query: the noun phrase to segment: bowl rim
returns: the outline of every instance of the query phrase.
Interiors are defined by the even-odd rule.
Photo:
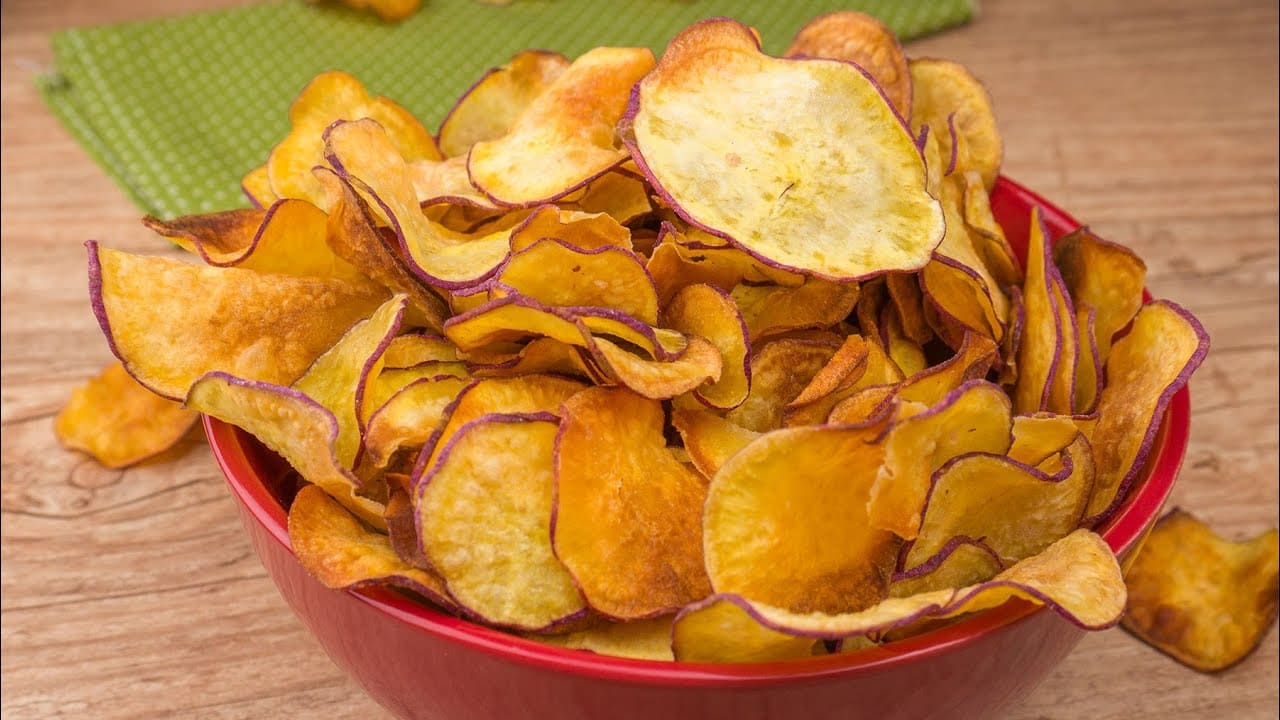
[[[473,650],[557,672],[650,685],[735,687],[756,686],[885,671],[923,658],[938,656],[975,643],[1051,609],[1018,598],[950,625],[883,646],[804,659],[758,663],[694,663],[621,658],[548,645],[466,620],[381,586],[356,589],[336,590],[417,632],[426,633]],[[1141,542],[1169,496],[1186,453],[1190,429],[1190,393],[1185,385],[1172,397],[1140,478],[1113,517],[1097,530],[1117,555],[1125,555]],[[252,457],[257,440],[238,428],[206,415],[201,418],[213,455],[238,503],[292,558],[293,552],[287,533],[287,515],[257,473]],[[1079,227],[1081,223],[1032,191],[1002,175],[996,185],[1028,205],[1039,205],[1049,225]],[[1144,290],[1144,301],[1152,300]]]

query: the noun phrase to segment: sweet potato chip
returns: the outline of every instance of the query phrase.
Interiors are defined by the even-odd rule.
[[[430,220],[422,212],[409,168],[387,132],[375,121],[365,120],[337,122],[325,131],[324,158],[340,177],[364,200],[375,219],[390,226],[394,230],[402,255],[407,258],[410,269],[426,282],[445,289],[454,289],[471,285],[488,277],[508,255],[510,231],[503,230],[477,237],[459,235]]]
[[[610,622],[563,635],[551,635],[529,636],[533,640],[565,648],[585,650],[601,655],[648,660],[667,661],[675,660],[672,650],[672,616],[661,616],[651,619],[628,622]]]
[[[885,276],[885,285],[901,325],[903,334],[917,344],[923,345],[931,340],[934,334],[927,321],[924,308],[924,298],[916,275],[901,273],[890,273]]]
[[[673,409],[670,422],[680,434],[692,464],[709,480],[729,458],[762,434],[746,429],[707,410],[688,408]]]
[[[468,354],[468,366],[476,377],[512,377],[530,374],[554,374],[579,377],[603,383],[602,372],[584,358],[579,348],[551,338],[536,338],[526,344],[514,353],[490,354],[476,352]]]
[[[1092,412],[1096,405],[1097,394],[1103,383],[1103,368],[1097,342],[1095,329],[1097,314],[1095,308],[1086,304],[1077,304],[1075,311],[1075,334],[1079,343],[1073,389],[1073,408],[1076,413],[1085,414]]]
[[[1280,535],[1273,529],[1248,540],[1234,542],[1223,539],[1189,513],[1175,508],[1157,522],[1127,573],[1128,603],[1122,626],[1132,634],[1189,667],[1204,672],[1219,672],[1245,659],[1257,646],[1277,619],[1277,591],[1280,580]]]
[[[932,474],[951,458],[974,452],[1004,454],[1010,448],[1012,423],[1009,398],[996,386],[982,380],[975,380],[963,384],[927,410],[895,421],[890,427],[885,443],[885,458],[870,496],[870,521],[873,526],[890,531],[907,540],[914,539],[919,529],[921,514],[929,491]]]
[[[374,468],[385,468],[399,449],[424,445],[443,422],[446,409],[471,381],[466,378],[438,376],[420,378],[404,386],[376,408],[369,417],[364,437],[364,453],[362,462]]]
[[[931,406],[940,401],[949,393],[966,382],[985,378],[997,357],[997,346],[985,336],[973,333],[966,333],[960,347],[950,359],[916,374],[904,381],[897,393],[902,400],[918,402]]]
[[[842,11],[819,16],[802,27],[784,53],[786,57],[804,56],[835,59],[854,63],[870,75],[904,121],[911,117],[911,78],[906,56],[895,34],[876,18],[860,12]]]
[[[943,217],[938,203],[925,190],[925,167],[911,136],[873,81],[851,63],[817,59],[774,59],[762,53],[753,31],[735,21],[715,18],[687,27],[669,45],[656,68],[639,83],[621,130],[635,161],[668,205],[693,225],[725,237],[768,264],[833,280],[858,279],[888,270],[911,270],[923,266],[943,235]],[[857,167],[857,174],[833,170]]]
[[[563,71],[522,111],[504,136],[472,145],[467,166],[473,183],[498,204],[524,206],[555,200],[585,185],[626,159],[626,152],[615,140],[615,125],[623,115],[632,86],[653,67],[653,54],[645,48],[599,48],[584,53]]]
[[[891,412],[896,401],[897,386],[890,384],[866,386],[856,390],[853,394],[837,403],[830,411],[826,422],[834,424],[862,424],[878,419],[884,424],[892,418]]]
[[[892,306],[886,306],[883,311],[879,329],[882,336],[882,341],[892,362],[906,375],[915,376],[924,372],[928,367],[928,361],[922,347],[906,335],[903,329],[900,318],[893,310]]]
[[[199,415],[176,402],[157,395],[138,384],[126,371],[121,363],[117,362],[106,367],[99,375],[73,390],[70,398],[55,419],[54,428],[59,441],[66,447],[88,453],[104,466],[111,468],[126,467],[161,453],[176,444],[196,422]]]
[[[906,554],[904,565],[909,569],[924,564],[956,536],[979,538],[1007,565],[1037,553],[1078,527],[1092,489],[1094,473],[1092,453],[1087,440],[1079,434],[1071,445],[1045,467],[1038,468],[1013,461],[1003,456],[979,453],[955,457],[935,473],[918,535]]]
[[[532,211],[523,221],[512,227],[510,238],[511,252],[518,252],[545,238],[554,238],[583,251],[593,251],[606,247],[632,250],[631,232],[608,214],[601,212],[586,212],[562,209],[552,205],[542,205]]]
[[[751,361],[751,388],[746,399],[725,416],[731,421],[752,431],[763,432],[781,427],[786,406],[801,393],[817,373],[825,367],[838,350],[837,346],[823,342],[789,338],[781,338],[766,343],[752,354]]]
[[[607,616],[622,619],[637,619],[664,614],[706,596],[710,591],[703,560],[701,520],[706,486],[696,472],[679,462],[665,446],[663,406],[625,389],[591,388],[572,396],[562,406],[562,419],[556,443],[556,505],[551,525],[555,554],[569,569],[591,608]]]
[[[1022,286],[1023,273],[1012,247],[1008,241],[1003,229],[996,220],[990,205],[990,194],[980,173],[974,170],[965,170],[962,175],[964,185],[963,198],[963,216],[974,248],[1001,287]]]
[[[717,594],[677,615],[674,632],[678,637],[684,616],[703,611],[716,603],[732,603],[743,611],[739,614],[721,613],[718,633],[723,639],[742,635],[744,645],[753,655],[770,658],[798,637],[836,639],[889,631],[930,618],[944,619],[999,606],[1015,597],[1049,607],[1070,622],[1085,629],[1097,630],[1115,626],[1124,610],[1126,593],[1119,565],[1104,539],[1082,528],[1053,544],[1045,551],[1008,568],[990,580],[961,588],[947,588],[905,597],[892,597],[862,611],[840,614],[790,612],[732,594]],[[753,622],[774,633],[763,633],[751,626]]]
[[[193,382],[208,371],[224,371],[239,377],[279,384],[292,383],[355,322],[367,316],[387,297],[383,288],[330,278],[307,278],[263,273],[235,268],[200,268],[162,257],[144,257],[100,247],[93,240],[87,243],[91,302],[113,352],[139,383],[161,396],[182,399]]]
[[[246,173],[241,182],[242,192],[254,208],[261,209],[268,207],[276,201],[280,199],[271,186],[267,165],[263,164]]]
[[[163,237],[193,254],[199,255],[206,264],[218,266],[232,266],[244,256],[252,244],[267,215],[267,209],[239,209],[179,217],[168,221],[149,215],[142,217],[142,224]]]
[[[685,287],[664,307],[664,318],[666,325],[687,335],[704,338],[715,347],[722,362],[722,368],[718,380],[695,390],[696,396],[707,405],[721,409],[734,408],[744,401],[750,388],[751,376],[747,330],[737,307],[729,296],[717,288],[702,283]]]
[[[267,170],[273,191],[280,197],[302,199],[324,208],[327,195],[312,174],[312,168],[324,164],[325,143],[321,133],[336,121],[366,118],[383,128],[394,152],[405,160],[426,159],[438,160],[440,156],[430,133],[403,107],[384,97],[371,97],[359,81],[347,73],[332,71],[317,75],[303,90],[290,108],[291,131],[272,151],[267,164]]]
[[[859,294],[859,286],[853,283],[836,283],[810,278],[802,285],[795,287],[760,286],[741,284],[733,289],[732,297],[738,306],[752,341],[797,329],[828,327],[843,320],[852,313]]]
[[[954,537],[940,550],[925,562],[894,576],[889,588],[889,596],[898,598],[950,588],[964,587],[987,581],[1001,572],[1005,567],[998,556],[981,541],[966,537]]]
[[[707,573],[714,591],[740,594],[750,599],[798,613],[816,612],[835,613],[852,612],[874,605],[885,597],[901,541],[890,532],[873,528],[866,518],[869,494],[884,455],[884,445],[877,441],[878,428],[832,426],[791,428],[765,434],[731,456],[710,481],[703,520],[704,545]]]
[[[334,449],[340,426],[332,413],[314,400],[292,388],[233,377],[225,373],[215,372],[199,378],[192,386],[185,403],[189,408],[235,425],[252,434],[264,445],[284,458],[304,479],[318,487],[375,529],[385,529],[384,508],[381,503],[357,495],[359,483],[353,474],[339,462]]]
[[[632,223],[652,212],[653,208],[649,197],[647,185],[642,178],[620,170],[608,172],[591,182],[583,192],[582,196],[568,205],[585,213],[605,213],[621,224]]]
[[[539,50],[526,50],[513,56],[507,64],[490,70],[461,96],[443,120],[438,133],[438,143],[441,153],[446,157],[464,156],[476,142],[498,139],[508,132],[521,114],[538,97],[569,67],[569,60],[558,53]]]
[[[1063,377],[1068,384],[1074,379],[1074,365],[1068,367],[1063,361],[1063,351],[1066,341],[1061,320],[1065,313],[1061,306],[1064,290],[1051,254],[1050,241],[1038,207],[1033,207],[1028,245],[1026,278],[1022,294],[1025,324],[1017,354],[1018,378],[1012,395],[1016,411],[1020,414],[1049,410],[1063,414],[1071,414],[1072,396],[1063,397]],[[1075,333],[1075,323],[1072,315],[1070,332]]]
[[[974,170],[979,173],[988,191],[993,186],[1002,162],[1003,148],[990,97],[985,88],[965,67],[952,61],[929,58],[912,58],[909,63],[912,88],[912,128],[918,133],[922,126],[929,126],[942,143],[943,158],[951,154],[955,142],[939,129],[952,125],[966,147],[966,161],[955,169],[961,171]]]
[[[672,628],[672,650],[676,660],[688,662],[769,662],[810,657],[818,640],[811,637],[795,637],[764,626],[752,617],[749,605],[736,596],[717,594],[683,609],[677,616]]]
[[[1093,329],[1100,364],[1104,365],[1108,359],[1115,334],[1127,325],[1141,306],[1146,274],[1145,263],[1129,249],[1096,237],[1086,228],[1082,228],[1060,239],[1054,246],[1053,255],[1066,286],[1077,306],[1088,306],[1096,311]]]
[[[555,238],[545,238],[517,252],[513,252],[496,274],[496,281],[523,295],[549,306],[585,306],[613,309],[631,316],[648,325],[656,325],[658,320],[658,297],[653,281],[645,269],[643,260],[631,251],[619,247],[604,246],[591,250],[582,250]]]
[[[1013,418],[1012,434],[1013,440],[1007,455],[1010,460],[1032,466],[1036,466],[1065,448],[1076,438],[1080,431],[1075,417],[1048,413],[1038,413],[1031,415],[1018,415]]]
[[[721,378],[722,360],[719,351],[708,341],[700,337],[690,338],[687,350],[676,359],[665,361],[643,358],[602,337],[592,338],[588,348],[606,377],[647,398],[662,400],[713,385]]]
[[[369,530],[354,516],[317,486],[307,485],[298,492],[290,507],[288,521],[290,544],[301,565],[315,578],[327,587],[337,589],[355,589],[368,586],[391,585],[414,591],[440,606],[451,609],[455,607],[440,577],[431,571],[409,565],[396,554],[387,535]]]
[[[1097,476],[1088,511],[1089,523],[1102,522],[1113,512],[1143,469],[1171,397],[1183,387],[1208,353],[1208,336],[1198,321],[1178,305],[1167,301],[1157,301],[1143,307],[1134,319],[1130,332],[1114,344],[1106,368],[1107,383],[1099,397],[1097,423],[1089,437],[1094,447]]]
[[[427,557],[444,578],[451,596],[464,608],[489,623],[528,630],[544,630],[585,614],[585,605],[571,575],[553,554],[549,535],[554,489],[553,457],[557,427],[553,417],[545,415],[486,415],[453,431],[430,472],[423,477],[417,505],[421,537]]]
[[[444,338],[420,333],[412,333],[394,337],[385,350],[383,356],[385,369],[408,368],[427,362],[451,362],[459,360],[457,348]]]

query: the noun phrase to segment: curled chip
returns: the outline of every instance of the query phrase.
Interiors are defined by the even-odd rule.
[[[965,67],[952,61],[929,58],[913,58],[909,63],[912,86],[912,128],[917,132],[927,124],[943,143],[942,152],[944,158],[952,154],[955,141],[939,130],[950,125],[955,128],[955,135],[963,141],[967,151],[964,165],[956,166],[959,171],[975,170],[979,173],[987,190],[991,189],[999,172],[1003,155],[1003,143],[997,127],[990,97],[985,88]]]
[[[801,28],[783,55],[787,57],[805,56],[827,58],[852,62],[869,74],[904,121],[911,117],[911,77],[905,53],[893,32],[877,19],[867,14],[851,11],[842,11],[819,16]]]
[[[368,316],[387,296],[381,287],[330,278],[307,278],[263,273],[233,268],[199,268],[161,257],[143,257],[99,247],[95,241],[86,242],[89,257],[90,297],[100,325],[115,354],[138,382],[159,395],[174,399],[184,398],[193,382],[209,371],[223,371],[238,377],[278,384],[292,383],[354,323]]]
[[[657,325],[659,300],[653,281],[645,269],[643,260],[630,250],[613,246],[604,246],[591,250],[583,250],[553,238],[545,238],[511,255],[495,275],[495,282],[548,306],[586,306],[616,310],[649,325]]]
[[[419,378],[405,385],[376,408],[369,417],[364,437],[364,454],[362,462],[376,468],[385,468],[399,449],[424,445],[443,421],[446,409],[470,381],[465,378],[435,376]]]
[[[88,453],[104,466],[111,468],[125,467],[159,454],[176,444],[196,422],[198,414],[173,401],[157,395],[138,384],[128,373],[120,362],[105,367],[101,374],[73,390],[70,399],[56,417],[54,425],[58,439],[66,447]]]
[[[1027,270],[1022,295],[1024,314],[1024,325],[1017,356],[1018,376],[1013,395],[1015,409],[1020,415],[1045,410],[1070,415],[1074,399],[1073,392],[1067,392],[1074,380],[1074,355],[1067,356],[1068,333],[1074,335],[1076,329],[1074,313],[1063,306],[1063,302],[1070,302],[1053,261],[1049,238],[1038,206],[1032,210],[1027,257]],[[1068,327],[1063,324],[1069,318]]]
[[[726,415],[729,420],[750,430],[763,432],[781,427],[787,404],[796,398],[836,354],[838,347],[823,341],[792,338],[781,338],[767,343],[754,352],[751,358],[751,388],[745,400]]]
[[[709,594],[710,588],[704,568],[701,525],[706,486],[698,474],[678,461],[665,445],[662,405],[625,389],[589,388],[568,399],[561,407],[562,417],[555,455],[556,503],[552,521],[552,539],[557,556],[569,569],[590,606],[605,616],[622,619],[638,619],[668,613]]]
[[[461,427],[451,434],[434,467],[422,480],[417,505],[420,534],[426,556],[443,577],[451,595],[461,607],[490,623],[529,630],[546,630],[585,614],[585,604],[569,573],[553,553],[549,532],[553,502],[553,455],[557,428],[553,415],[486,415]]]
[[[688,662],[767,662],[810,657],[818,640],[812,637],[798,637],[766,627],[751,615],[751,606],[736,596],[716,594],[685,608],[678,614],[672,627],[671,642],[675,659]]]
[[[692,463],[709,480],[729,458],[762,434],[745,428],[706,410],[687,408],[672,411],[671,422],[683,439],[684,447]]]
[[[904,597],[949,588],[963,587],[984,582],[992,578],[1005,568],[998,555],[981,541],[966,537],[958,536],[953,538],[927,561],[902,573],[895,574],[889,588],[889,597]]]
[[[697,390],[703,386],[712,387],[721,378],[722,361],[719,351],[712,343],[699,336],[689,339],[688,348],[677,358],[667,361],[647,359],[635,354],[604,338],[592,338],[588,347],[605,376],[647,398],[663,400]]]
[[[752,341],[791,330],[828,327],[841,321],[852,312],[859,296],[859,286],[853,283],[836,283],[815,279],[810,279],[798,287],[783,287],[740,284],[733,289],[732,296],[740,310]]]
[[[470,150],[467,166],[473,184],[497,203],[505,205],[527,206],[550,201],[571,193],[627,159],[626,151],[616,145],[614,127],[623,114],[631,87],[653,67],[653,54],[645,48],[595,48],[575,60],[521,112],[506,134],[494,139],[477,142]]]
[[[549,51],[529,50],[515,54],[505,66],[490,70],[461,96],[442,122],[438,135],[438,144],[444,157],[464,156],[476,142],[499,138],[507,133],[523,111],[563,73],[570,63],[563,55]]]
[[[1145,264],[1129,249],[1096,237],[1085,227],[1063,237],[1054,245],[1053,256],[1071,297],[1078,306],[1087,306],[1096,312],[1092,328],[1100,366],[1106,362],[1116,333],[1127,325],[1142,305],[1142,296],[1146,273]],[[1092,408],[1078,408],[1085,413]]]
[[[594,653],[618,657],[664,661],[674,660],[672,649],[672,617],[668,615],[645,620],[604,624],[561,635],[533,635],[530,639],[564,648],[586,650]]]
[[[732,20],[712,19],[689,27],[671,42],[656,68],[641,80],[623,124],[623,135],[639,167],[671,208],[692,224],[728,238],[754,256],[776,266],[834,280],[851,280],[890,270],[907,270],[922,267],[944,234],[941,206],[925,191],[925,167],[909,133],[872,80],[850,63],[815,59],[773,59],[762,53],[752,30]],[[843,173],[832,168],[859,167],[859,173]],[[752,117],[752,123],[736,122],[741,117]]]
[[[868,497],[884,454],[878,428],[830,426],[785,429],[765,434],[731,456],[710,480],[703,520],[707,574],[715,591],[733,593],[796,613],[823,612],[831,614],[856,611],[874,605],[886,596],[901,541],[891,533],[872,527],[867,518]]]
[[[1176,508],[1158,521],[1127,572],[1128,605],[1121,625],[1132,634],[1184,664],[1202,672],[1217,672],[1240,662],[1256,648],[1277,618],[1277,594],[1280,581],[1280,535],[1273,529],[1246,541],[1233,542],[1223,539],[1189,513]]]
[[[312,167],[323,165],[325,143],[322,132],[336,121],[368,118],[385,130],[395,152],[405,160],[426,159],[439,159],[439,153],[431,134],[403,107],[384,97],[371,97],[359,81],[347,73],[332,71],[317,75],[303,90],[290,108],[291,131],[272,151],[267,164],[267,170],[273,192],[280,197],[304,199],[323,208],[326,197],[324,190],[312,174]]]
[[[299,562],[311,575],[327,587],[352,589],[388,584],[414,591],[445,608],[455,607],[441,579],[432,571],[410,565],[398,556],[387,535],[369,530],[355,517],[317,486],[307,485],[298,492],[290,507],[288,521],[290,543]]]
[[[1178,305],[1167,301],[1157,301],[1143,307],[1134,319],[1131,331],[1113,346],[1106,368],[1107,384],[1099,397],[1097,422],[1089,436],[1094,448],[1097,476],[1087,512],[1090,523],[1101,523],[1117,508],[1144,467],[1170,400],[1186,383],[1208,352],[1208,336],[1198,321]]]
[[[707,285],[689,285],[679,292],[664,309],[664,319],[669,326],[687,335],[704,338],[715,347],[722,362],[719,378],[708,386],[697,388],[694,392],[701,401],[713,407],[724,409],[736,407],[747,397],[751,381],[751,373],[747,330],[738,309],[730,297],[717,288]]]

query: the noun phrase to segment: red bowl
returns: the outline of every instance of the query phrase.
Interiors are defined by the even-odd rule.
[[[212,450],[227,479],[256,552],[285,600],[335,661],[381,704],[402,718],[506,719],[520,717],[690,720],[776,718],[819,720],[827,718],[984,718],[1031,691],[1074,647],[1085,633],[1048,609],[1018,600],[917,637],[857,652],[775,663],[722,665],[629,660],[546,646],[452,616],[384,588],[332,591],[311,578],[293,555],[286,529],[286,513],[271,486],[283,468],[280,459],[239,429],[206,416],[205,427]],[[1153,524],[1171,490],[1185,453],[1189,428],[1189,394],[1185,388],[1173,397],[1142,479],[1101,534],[1122,559],[1132,554]],[[1055,239],[1080,226],[1069,215],[1012,181],[1001,178],[992,192],[991,207],[1015,248],[1025,252],[1031,206],[1038,204]]]

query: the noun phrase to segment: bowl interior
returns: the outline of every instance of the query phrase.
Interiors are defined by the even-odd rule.
[[[942,628],[903,640],[857,652],[781,662],[750,664],[705,664],[660,662],[611,657],[549,646],[464,620],[385,587],[344,591],[365,603],[419,631],[431,633],[481,651],[566,672],[660,684],[758,684],[882,669],[973,642],[1048,609],[1017,599]],[[286,512],[297,482],[285,462],[241,429],[206,416],[204,424],[211,448],[234,495],[257,521],[284,547],[289,548]],[[1142,541],[1169,495],[1185,453],[1189,430],[1190,400],[1185,386],[1171,400],[1143,473],[1115,515],[1098,530],[1117,554],[1125,557]],[[1049,233],[1055,240],[1080,226],[1077,221],[1036,194],[1003,177],[992,191],[991,206],[1017,253],[1025,255],[1031,207],[1040,206]]]

